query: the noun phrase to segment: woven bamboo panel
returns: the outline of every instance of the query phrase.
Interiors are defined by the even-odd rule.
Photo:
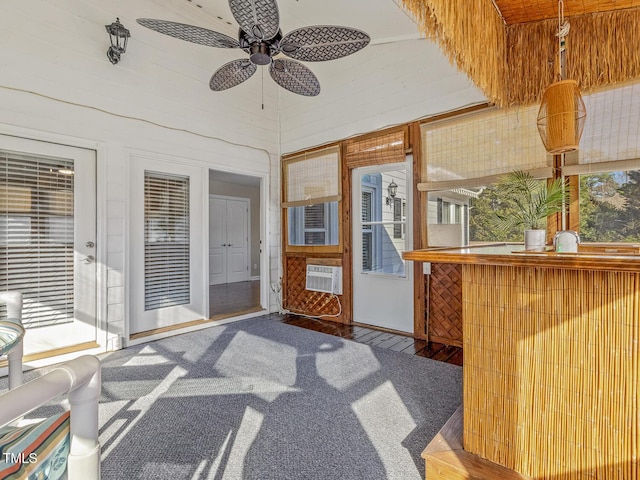
[[[284,293],[284,307],[293,312],[312,316],[331,315],[335,315],[339,313],[340,309],[336,298],[329,294],[318,292],[305,290],[306,278],[306,259],[303,257],[285,257],[286,290]]]
[[[461,265],[432,263],[430,280],[428,284],[429,291],[427,296],[428,300],[427,308],[429,313],[429,338],[437,337],[438,342],[461,347],[463,342],[462,325],[462,270]]]
[[[465,365],[464,374],[464,449],[525,475],[539,479],[588,479],[633,480],[640,478],[639,454],[640,436],[640,273],[590,271],[465,265],[463,269],[463,299]]]
[[[396,131],[373,136],[368,135],[363,138],[355,138],[346,141],[346,164],[348,168],[354,168],[373,165],[378,165],[392,163],[404,162],[406,158],[406,138],[407,134],[406,129],[401,129]]]

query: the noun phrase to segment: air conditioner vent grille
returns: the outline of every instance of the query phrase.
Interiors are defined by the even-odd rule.
[[[306,274],[306,290],[337,294],[342,294],[342,267],[334,266],[311,265],[307,265]]]

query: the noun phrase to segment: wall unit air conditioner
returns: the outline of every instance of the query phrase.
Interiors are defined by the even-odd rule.
[[[307,265],[306,270],[306,290],[337,294],[342,294],[342,267],[336,266]]]

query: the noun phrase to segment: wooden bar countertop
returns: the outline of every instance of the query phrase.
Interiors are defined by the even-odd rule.
[[[580,244],[577,253],[561,252],[555,252],[552,247],[548,247],[543,251],[524,250],[524,245],[515,243],[496,243],[453,248],[443,247],[432,248],[403,252],[402,257],[406,260],[425,262],[467,264],[517,266],[582,270],[616,271],[623,272],[640,272],[640,246],[636,244]]]

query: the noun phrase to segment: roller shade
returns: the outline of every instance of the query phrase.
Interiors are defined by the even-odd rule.
[[[423,124],[421,128],[423,147],[423,163],[426,167],[423,173],[423,183],[418,185],[419,190],[439,190],[484,184],[485,179],[497,178],[501,175],[515,170],[536,171],[550,167],[552,157],[547,155],[537,130],[537,114],[538,106],[532,106],[502,110],[492,109],[438,122]]]
[[[145,311],[186,304],[190,304],[190,248],[189,181],[188,177],[145,171],[144,196],[145,200],[144,221],[145,260],[144,264],[145,284]]]
[[[379,165],[393,163],[400,163],[405,161],[406,153],[407,129],[403,129],[392,132],[352,139],[345,142],[346,146],[346,164],[348,168],[354,168],[372,165]]]
[[[578,154],[578,164],[591,164],[634,159],[640,158],[640,82],[584,95],[583,98],[587,112],[587,116]]]
[[[289,207],[304,206],[341,200],[340,163],[339,147],[333,147],[328,149],[298,155],[283,160],[283,176],[284,190],[283,207]]]

